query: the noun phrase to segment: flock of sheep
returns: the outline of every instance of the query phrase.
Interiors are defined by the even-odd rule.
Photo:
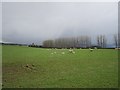
[[[70,49],[69,48],[68,53],[75,54],[75,51],[72,49]],[[56,54],[58,52],[55,51],[50,54]],[[94,49],[89,48],[89,49],[91,53]],[[65,54],[66,53],[62,51],[61,54]],[[49,50],[53,50],[51,49],[46,49]]]
[[[75,54],[75,53],[74,49],[70,49],[69,48],[68,53]],[[96,49],[98,48],[91,49],[93,48],[89,48],[90,52],[91,52],[95,51],[93,50]],[[55,51],[50,54],[56,54],[58,52]],[[115,50],[120,50],[120,48],[115,48]],[[61,54],[65,54],[66,53],[62,51]],[[49,50],[53,50],[51,49],[46,49]],[[64,49],[63,48],[63,50],[64,50]]]

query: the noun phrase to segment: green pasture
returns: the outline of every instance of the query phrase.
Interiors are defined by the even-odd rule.
[[[69,53],[69,49],[50,49],[34,48],[22,46],[15,46],[6,45],[2,46],[2,56],[3,84],[3,88],[114,88],[118,87],[118,51],[114,49],[96,49],[92,51],[91,53],[89,49],[74,49],[75,53]]]

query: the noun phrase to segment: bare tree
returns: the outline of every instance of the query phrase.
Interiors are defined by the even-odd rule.
[[[77,45],[79,45],[81,47],[86,48],[91,46],[91,37],[89,36],[81,36],[76,39]]]
[[[90,47],[91,45],[91,37],[89,36],[85,36],[85,43],[86,47]]]
[[[105,36],[106,35],[98,35],[97,38],[97,45],[100,47],[105,48],[107,44],[107,40]]]
[[[84,47],[84,48],[92,46],[91,45],[91,38],[88,36],[82,36],[78,37],[72,37],[62,38],[64,37],[53,40],[45,40],[43,43],[43,47],[48,47],[53,48],[51,47],[62,48],[73,48]]]
[[[43,47],[45,47],[50,48],[54,46],[54,41],[52,40],[47,40],[43,42]]]
[[[120,48],[120,32],[118,32],[118,48]]]
[[[114,39],[115,47],[118,48],[118,35],[116,34],[114,34],[113,38],[114,36]]]
[[[102,36],[103,38],[102,37],[103,41],[103,46],[101,47],[106,48],[107,43],[107,39],[106,39],[105,35]]]
[[[100,38],[101,37],[97,36],[97,45],[100,46]]]

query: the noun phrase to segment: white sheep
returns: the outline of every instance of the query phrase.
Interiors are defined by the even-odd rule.
[[[75,54],[74,50],[72,53]]]
[[[70,49],[69,52],[72,53],[74,51]]]
[[[91,53],[92,51],[94,50],[90,48]]]
[[[65,52],[62,52],[62,54],[65,54]]]
[[[70,49],[69,52],[75,54],[75,52],[74,51]]]

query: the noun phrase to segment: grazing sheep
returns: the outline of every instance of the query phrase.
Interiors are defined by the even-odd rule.
[[[91,53],[92,51],[94,50],[90,48]]]
[[[69,52],[72,53],[74,51],[70,49]]]
[[[65,52],[62,52],[62,54],[65,54]]]
[[[70,49],[69,52],[75,54],[75,52],[74,51]]]
[[[75,54],[74,50],[72,53]]]

